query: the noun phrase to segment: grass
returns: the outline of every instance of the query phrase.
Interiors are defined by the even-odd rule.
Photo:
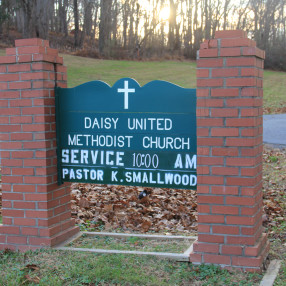
[[[178,263],[164,259],[160,259],[148,256],[126,255],[108,255],[50,250],[42,250],[34,252],[18,253],[8,252],[0,252],[0,285],[90,285],[156,285],[154,286],[174,285],[259,285],[262,276],[258,274],[246,273],[231,273],[213,265],[209,266],[204,265],[196,266],[186,263]]]
[[[68,247],[97,249],[116,250],[138,251],[151,252],[161,252],[178,253],[182,253],[188,249],[193,242],[187,239],[185,240],[169,240],[171,239],[160,240],[141,238],[134,236],[124,238],[105,236],[88,236],[83,234],[80,238],[66,246]]]
[[[101,80],[113,85],[119,78],[130,77],[135,79],[139,82],[141,86],[152,80],[166,80],[186,88],[196,88],[196,63],[193,61],[167,61],[147,62],[125,61],[101,60],[79,57],[68,55],[63,55],[65,64],[68,68],[68,87],[73,87],[92,80]],[[264,110],[265,114],[286,112],[286,94],[283,89],[286,85],[286,73],[266,70],[264,72]]]
[[[74,56],[63,54],[65,64],[68,68],[68,87],[72,87],[94,80],[101,80],[113,85],[119,78],[130,77],[138,81],[141,86],[152,80],[166,80],[186,88],[196,88],[196,65],[195,61],[150,61],[148,62],[101,60]],[[286,94],[283,89],[286,85],[286,73],[266,70],[264,72],[264,110],[265,114],[286,112]],[[0,56],[5,54],[3,48],[0,52]]]

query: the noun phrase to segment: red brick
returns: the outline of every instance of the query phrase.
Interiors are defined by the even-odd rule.
[[[212,227],[213,233],[218,234],[227,234],[238,235],[239,233],[239,227],[237,226],[218,225],[213,225]]]
[[[216,31],[215,34],[215,39],[221,39],[228,38],[226,39],[232,38],[230,39],[237,38],[246,38],[247,36],[247,32],[242,30],[224,30],[220,31]]]
[[[15,209],[35,209],[35,207],[36,207],[34,202],[29,202],[21,201],[23,202],[18,201],[14,201],[16,202],[13,202],[13,205]]]
[[[199,185],[197,187],[197,194],[208,194],[209,192],[209,186]]]
[[[197,98],[204,97],[209,97],[210,91],[209,93],[209,89],[197,89],[196,92]]]
[[[223,68],[221,69],[212,69],[211,75],[215,78],[216,77],[234,77],[239,75],[239,69],[237,68]]]
[[[209,233],[210,231],[210,226],[209,225],[199,224],[198,225],[198,232],[201,233]]]
[[[223,59],[200,59],[198,60],[197,61],[197,66],[198,68],[205,67],[209,68],[214,67],[223,67]]]
[[[221,118],[214,118],[216,119],[212,118],[200,118],[198,119],[197,120],[197,125],[198,127],[203,126],[209,127],[212,126],[223,126],[223,119]]]
[[[26,201],[46,201],[50,200],[52,195],[50,194],[40,194],[34,193],[36,194],[25,194],[25,197]]]
[[[51,178],[44,176],[25,176],[24,181],[25,184],[48,184],[52,182]]]
[[[226,184],[232,186],[232,185],[237,186],[255,186],[257,183],[257,179],[255,178],[247,178],[231,177],[227,177],[226,180]]]
[[[36,188],[36,186],[35,185],[31,185],[24,184],[20,185],[14,185],[13,187],[13,191],[16,192],[35,192]]]
[[[214,195],[210,196],[202,195],[198,195],[197,199],[200,205],[201,204],[224,204],[224,197],[222,196],[216,196]]]
[[[222,245],[221,249],[221,253],[227,255],[242,255],[242,253],[243,247],[241,246],[224,245],[223,245]]]
[[[0,56],[0,64],[4,64],[15,63],[16,61],[16,57],[14,56]]]
[[[9,65],[8,68],[8,72],[23,72],[30,71],[31,69],[31,68],[30,64],[17,64],[15,65]]]
[[[0,73],[6,73],[7,71],[7,66],[5,65],[1,65],[0,68]],[[10,66],[10,65],[9,64],[9,66]]]
[[[19,184],[23,183],[23,176],[6,176],[3,178],[3,182],[8,183],[15,184]]]
[[[27,244],[27,237],[19,236],[8,236],[7,238],[7,242],[9,243],[20,244]]]
[[[209,128],[197,128],[197,136],[201,137],[205,137],[209,135]]]
[[[238,256],[234,256],[233,258],[232,256],[232,265],[235,266],[239,266],[256,267],[260,267],[262,265],[263,259],[262,257],[255,258],[251,258]]]
[[[212,208],[212,213],[215,214],[237,215],[239,214],[239,209],[238,207],[228,206],[227,205],[219,206],[213,205]]]
[[[16,141],[28,141],[33,140],[33,134],[31,133],[12,133],[11,136],[11,140]]]
[[[24,210],[17,210],[13,209],[9,210],[7,209],[3,209],[2,211],[2,215],[6,217],[24,217]]]
[[[224,103],[223,104],[223,99],[214,99],[204,98],[200,98],[198,99],[197,100],[197,107],[223,107]]]
[[[14,223],[15,225],[28,226],[34,226],[36,225],[36,221],[35,219],[19,218],[14,218]]]
[[[262,163],[261,165],[253,168],[241,168],[241,175],[244,176],[255,176],[262,171]]]
[[[244,137],[255,137],[259,135],[262,135],[262,133],[260,133],[260,131],[258,127],[256,128],[249,128],[241,130],[241,136]]]
[[[19,74],[0,74],[0,81],[18,81],[19,79]]]
[[[246,47],[242,49],[242,55],[249,56],[254,56],[259,57],[263,59],[265,58],[265,51],[263,51],[259,49],[256,47]]]
[[[203,223],[216,224],[220,224],[224,223],[224,216],[222,215],[213,215],[215,214],[208,215],[200,214],[198,217],[198,223]]]
[[[197,148],[197,153],[198,155],[209,156],[210,154],[210,148],[198,147]]]
[[[21,96],[24,98],[32,98],[49,97],[50,95],[50,94],[48,90],[32,90],[26,91],[28,90],[25,90],[21,91]]]
[[[191,253],[190,256],[190,262],[195,263],[201,263],[202,261],[202,255],[200,254],[195,253]]]
[[[48,218],[52,217],[53,213],[53,210],[43,211],[35,210],[31,210],[33,211],[26,210],[26,218]]]
[[[253,197],[242,197],[232,196],[234,197],[228,196],[226,199],[226,203],[232,205],[236,205],[253,206],[255,203],[255,198]]]
[[[254,42],[253,40],[246,38],[226,38],[221,40],[221,48],[228,47],[252,47],[256,46],[255,40]]]
[[[0,82],[0,90],[7,90],[8,88],[8,83],[6,82]]]
[[[230,256],[219,255],[209,254],[204,254],[204,262],[207,263],[222,264],[229,265],[231,264],[231,260]]]
[[[203,166],[198,166],[197,169],[197,174],[204,175],[209,175],[210,174],[209,169],[209,167]]]
[[[223,165],[224,161],[224,159],[223,158],[215,157],[205,157],[199,156],[201,157],[198,157],[197,161],[199,165]]]
[[[42,141],[38,142],[23,142],[23,148],[28,149],[39,149],[50,148],[51,142],[47,141]]]
[[[197,210],[200,215],[203,214],[209,214],[210,212],[210,205],[203,205],[199,204],[197,207]]]
[[[197,79],[197,87],[214,87],[223,86],[223,79],[216,78],[218,79]]]
[[[258,142],[256,138],[226,138],[226,145],[224,146],[235,147],[235,146],[242,147],[248,147],[255,146],[259,143]]]
[[[197,140],[198,146],[222,146],[223,144],[223,139],[221,138],[198,138]]]
[[[21,230],[22,235],[33,236],[38,236],[39,232],[39,230],[36,226],[35,228],[29,227],[22,227]]]
[[[227,118],[226,121],[226,126],[233,127],[251,127],[256,126],[258,125],[258,121],[257,118]]]
[[[256,78],[250,78],[246,77],[248,78],[227,78],[226,81],[226,86],[229,87],[241,87],[252,86],[256,86],[257,82]]]
[[[20,63],[30,63],[32,60],[32,55],[20,55],[18,56],[17,57],[17,62]]]
[[[256,213],[260,210],[259,209],[258,205],[257,205],[253,207],[245,207],[241,208],[241,215],[254,216],[252,215],[258,214]]]
[[[19,98],[20,96],[20,92],[18,91],[1,91],[0,94],[1,99]]]
[[[16,116],[14,117],[10,117],[10,120],[11,124],[19,124],[17,123],[23,124],[32,123],[33,119],[33,117],[31,116]]]
[[[217,89],[212,89],[211,92],[211,96],[214,97],[237,97],[239,94],[239,89],[237,88],[215,88]]]
[[[22,150],[24,151],[13,151],[12,154],[12,158],[19,158],[17,159],[24,158],[29,158],[33,157],[34,152],[32,151],[26,151]]]
[[[199,51],[199,57],[202,58],[206,58],[217,57],[218,55],[218,49],[214,48],[212,49],[204,49]]]
[[[1,165],[7,167],[9,166],[14,167],[21,166],[23,165],[23,161],[22,160],[10,159],[4,159],[3,161],[2,159]]]
[[[9,149],[7,150],[16,149],[22,149],[22,143],[18,142],[0,142],[1,144],[1,149]]]
[[[207,69],[197,69],[197,78],[204,77],[209,77],[209,70]]]
[[[43,40],[39,38],[32,38],[28,39],[19,39],[15,40],[15,46],[18,47],[25,47],[36,46],[49,47],[49,42],[47,40]]]
[[[215,244],[201,243],[194,243],[193,246],[194,251],[199,252],[215,253],[219,253],[219,244]]]
[[[13,168],[12,171],[12,175],[20,175],[24,176],[29,175],[34,175],[34,169],[32,168]]]
[[[224,147],[226,148],[212,148],[212,155],[215,156],[227,156],[225,157],[234,156],[238,156],[238,148]]]
[[[245,216],[247,217],[239,216],[227,216],[226,219],[227,224],[242,225],[252,226],[256,223],[253,217]]]
[[[237,47],[233,48],[232,47],[228,48],[221,48],[220,51],[220,56],[222,57],[226,57],[241,56],[242,52],[241,53],[241,48]]]
[[[234,137],[239,136],[239,129],[237,128],[212,128],[211,131],[211,136],[216,137]]]
[[[206,175],[202,176],[202,175],[198,177],[198,184],[209,184],[222,185],[224,182],[224,177],[222,176],[204,176]]]
[[[24,89],[30,89],[31,87],[31,82],[26,81],[24,82],[13,82],[9,83],[9,88],[12,89],[17,89],[15,90]]]
[[[198,234],[198,241],[201,242],[218,243],[224,243],[224,236],[217,235],[203,234]]]

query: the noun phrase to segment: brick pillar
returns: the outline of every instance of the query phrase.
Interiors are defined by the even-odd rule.
[[[70,213],[70,192],[69,185],[57,186],[57,173],[55,111],[55,99],[54,90],[55,84],[66,88],[66,69],[63,65],[63,59],[58,56],[57,50],[50,48],[48,41],[37,39],[15,40],[15,48],[6,49],[6,56],[0,57],[0,153],[2,172],[2,205],[3,223],[0,227],[0,249],[8,248],[22,251],[28,249],[34,249],[44,246],[53,246],[78,232]]]
[[[263,149],[262,130],[263,117],[262,100],[263,94],[262,85],[263,69],[265,53],[257,48],[255,42],[247,38],[245,31],[217,31],[214,40],[207,40],[201,45],[197,62],[197,134],[198,156],[197,168],[198,176],[198,239],[194,245],[193,252],[190,257],[190,261],[194,263],[213,263],[228,268],[236,268],[248,271],[260,271],[264,260],[269,250],[269,244],[262,226],[262,153]]]

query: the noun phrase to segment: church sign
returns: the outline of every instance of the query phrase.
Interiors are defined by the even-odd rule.
[[[186,89],[164,81],[152,81],[141,88],[135,80],[128,78],[117,80],[113,87],[101,81],[94,81],[72,88],[56,88],[56,110],[58,166],[58,183],[69,182],[86,182],[100,184],[108,184],[191,189],[195,189],[197,184],[196,165],[196,89]]]

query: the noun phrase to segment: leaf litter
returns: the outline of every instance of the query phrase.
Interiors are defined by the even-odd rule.
[[[119,186],[75,183],[71,185],[72,206],[72,215],[75,219],[77,224],[81,226],[82,230],[99,231],[109,231],[139,233],[164,233],[168,234],[183,233],[191,234],[197,232],[197,220],[198,216],[196,191],[171,189],[134,187],[126,186]],[[264,162],[263,167],[263,224],[269,231],[270,235],[286,240],[285,228],[286,196],[286,150],[275,149],[265,146],[263,154],[263,158]],[[147,191],[148,195],[139,200],[138,196],[143,190]]]
[[[189,190],[183,190],[152,188],[145,188],[149,194],[141,200],[137,196],[145,189],[140,187],[102,185],[86,184],[71,184],[71,203],[72,215],[80,226],[85,230],[106,231],[138,232],[175,233],[194,233],[197,229],[197,213],[196,192]],[[264,205],[263,224],[269,231],[269,235],[275,238],[281,238],[285,243],[286,239],[286,223],[285,219],[286,209],[286,149],[276,149],[264,146],[263,159],[263,201]],[[2,195],[0,178],[0,215],[1,217]]]
[[[196,191],[190,190],[182,190],[155,188],[148,188],[124,186],[103,185],[89,184],[72,184],[71,188],[72,204],[72,214],[75,218],[78,224],[87,229],[128,232],[137,232],[144,233],[149,232],[164,233],[189,233],[197,230],[197,214]],[[144,189],[149,194],[140,200],[138,196]]]

